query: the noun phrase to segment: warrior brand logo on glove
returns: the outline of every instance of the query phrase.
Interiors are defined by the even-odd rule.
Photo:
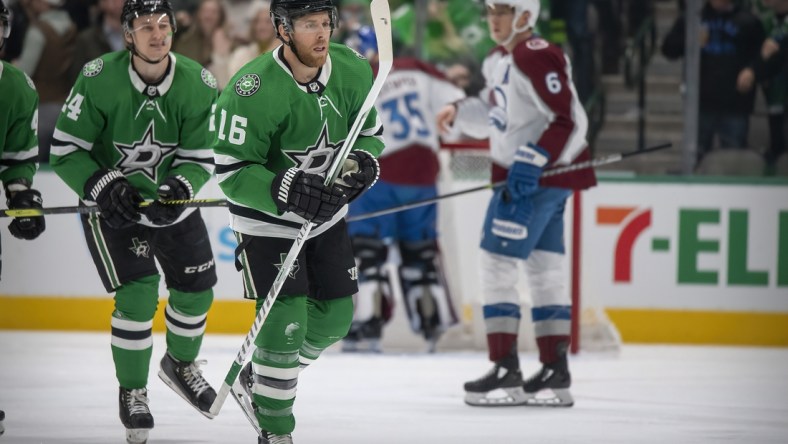
[[[290,211],[305,219],[317,224],[330,221],[342,207],[347,204],[348,198],[338,185],[325,186],[323,176],[307,173],[294,167],[287,170],[281,171],[275,176],[271,186],[271,193],[278,210],[282,212]]]

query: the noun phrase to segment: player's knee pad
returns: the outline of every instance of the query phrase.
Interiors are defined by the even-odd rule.
[[[260,330],[255,341],[256,346],[266,350],[286,353],[300,348],[306,334],[308,325],[307,316],[307,295],[280,295],[271,307],[267,317]],[[261,298],[256,301],[257,309],[260,310],[265,300]]]
[[[350,327],[353,314],[353,299],[348,297],[325,300],[319,300],[309,299],[308,304],[308,327],[305,338],[300,350],[301,365],[306,366],[319,357],[321,352],[346,336]]]
[[[169,305],[182,314],[195,316],[207,313],[213,301],[214,294],[212,289],[195,292],[186,292],[170,289]]]
[[[435,339],[449,327],[457,323],[457,318],[445,280],[441,264],[439,251],[435,240],[429,240],[418,242],[400,242],[400,250],[402,261],[399,275],[407,311],[413,331],[422,333],[426,339]]]
[[[518,259],[512,257],[495,254],[482,250],[480,253],[481,280],[484,303],[490,305],[508,303],[518,305],[520,304],[520,297],[516,287],[519,275],[518,263]]]
[[[181,337],[190,338],[199,338],[205,333],[207,313],[213,299],[213,290],[208,290],[192,293],[186,293],[171,289],[168,303],[165,309],[165,323],[167,330]]]
[[[158,293],[160,276],[157,274],[143,277],[125,283],[116,289],[115,294],[115,304],[116,316],[133,321],[148,321],[154,318],[158,303]]]
[[[571,305],[571,299],[568,292],[565,291],[566,283],[565,255],[558,253],[541,250],[534,250],[525,262],[525,268],[528,275],[529,285],[534,306],[544,306],[559,305],[564,306]]]

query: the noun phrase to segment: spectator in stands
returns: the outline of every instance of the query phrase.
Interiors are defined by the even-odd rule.
[[[759,65],[760,48],[764,39],[764,32],[761,23],[753,13],[733,0],[707,0],[701,12],[702,28],[700,39],[701,50],[700,71],[700,90],[698,132],[698,162],[712,149],[715,135],[719,137],[719,143],[722,148],[746,148],[749,130],[749,118],[754,108],[756,71]],[[669,59],[678,59],[685,54],[685,14],[681,13],[662,42],[662,53]]]
[[[241,67],[256,57],[273,49],[279,45],[275,30],[270,17],[270,1],[257,0],[251,5],[249,11],[251,17],[252,17],[249,30],[249,44],[240,46],[235,49],[230,56],[228,64],[228,79],[232,77]]]
[[[32,78],[40,97],[38,118],[39,154],[41,162],[47,162],[53,133],[57,118],[71,88],[67,74],[72,61],[77,30],[69,15],[61,8],[63,0],[23,0],[22,4],[29,21],[29,25],[25,34],[21,54],[13,63]]]
[[[94,24],[77,35],[73,58],[68,75],[70,84],[74,83],[84,64],[106,53],[125,49],[124,37],[121,22],[121,14],[124,0],[98,0],[98,8],[100,13],[98,19]]]
[[[221,90],[229,80],[228,75],[227,65],[232,47],[232,41],[226,28],[226,12],[220,0],[202,0],[196,12],[192,26],[187,30],[174,42],[173,51],[184,55],[196,61],[213,73],[217,80],[217,85]]]
[[[788,71],[784,65],[779,62],[780,47],[788,44],[788,0],[762,0],[762,18],[767,37],[762,44],[760,53],[762,61],[767,65],[775,64],[774,70],[764,73],[762,84],[768,108],[768,112],[770,139],[769,148],[766,153],[765,158],[769,167],[773,168],[776,161],[785,150],[786,132],[785,118],[786,120],[785,107],[788,97]]]

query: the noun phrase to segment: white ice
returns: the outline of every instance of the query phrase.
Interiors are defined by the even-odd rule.
[[[788,349],[711,347],[639,346],[625,345],[619,354],[580,353],[571,360],[575,406],[566,410],[522,407],[476,408],[463,404],[462,383],[488,371],[488,363],[483,352],[440,352],[434,355],[387,352],[381,355],[347,355],[331,349],[300,375],[296,405],[297,426],[293,439],[299,444],[560,443],[682,443],[788,443]],[[0,444],[65,443],[94,444],[125,443],[124,430],[118,419],[117,389],[107,333],[23,332],[0,331],[0,410],[6,411],[5,432]],[[149,444],[256,443],[254,431],[230,398],[214,421],[202,417],[156,377],[158,362],[164,350],[164,335],[156,335],[149,382],[149,395],[156,426],[150,434]],[[209,361],[204,368],[207,379],[216,387],[223,378],[243,338],[239,336],[208,335],[205,339],[201,357]],[[526,373],[536,370],[535,354],[522,354],[522,364]]]

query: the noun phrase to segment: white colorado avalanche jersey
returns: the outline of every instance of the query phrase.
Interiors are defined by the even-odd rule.
[[[511,165],[517,147],[532,143],[549,152],[550,160],[548,166],[572,164],[589,159],[586,138],[588,120],[571,80],[571,65],[560,48],[536,36],[518,44],[510,54],[500,46],[495,48],[484,61],[483,68],[486,84],[479,100],[460,103],[456,126],[476,137],[481,136],[480,115],[486,107],[487,115],[487,134],[490,139],[491,155],[494,162],[503,171],[493,172],[493,179],[499,179]],[[584,169],[571,173],[542,179],[542,185],[579,189],[595,185],[594,170]],[[473,120],[477,125],[466,124],[468,119]]]

